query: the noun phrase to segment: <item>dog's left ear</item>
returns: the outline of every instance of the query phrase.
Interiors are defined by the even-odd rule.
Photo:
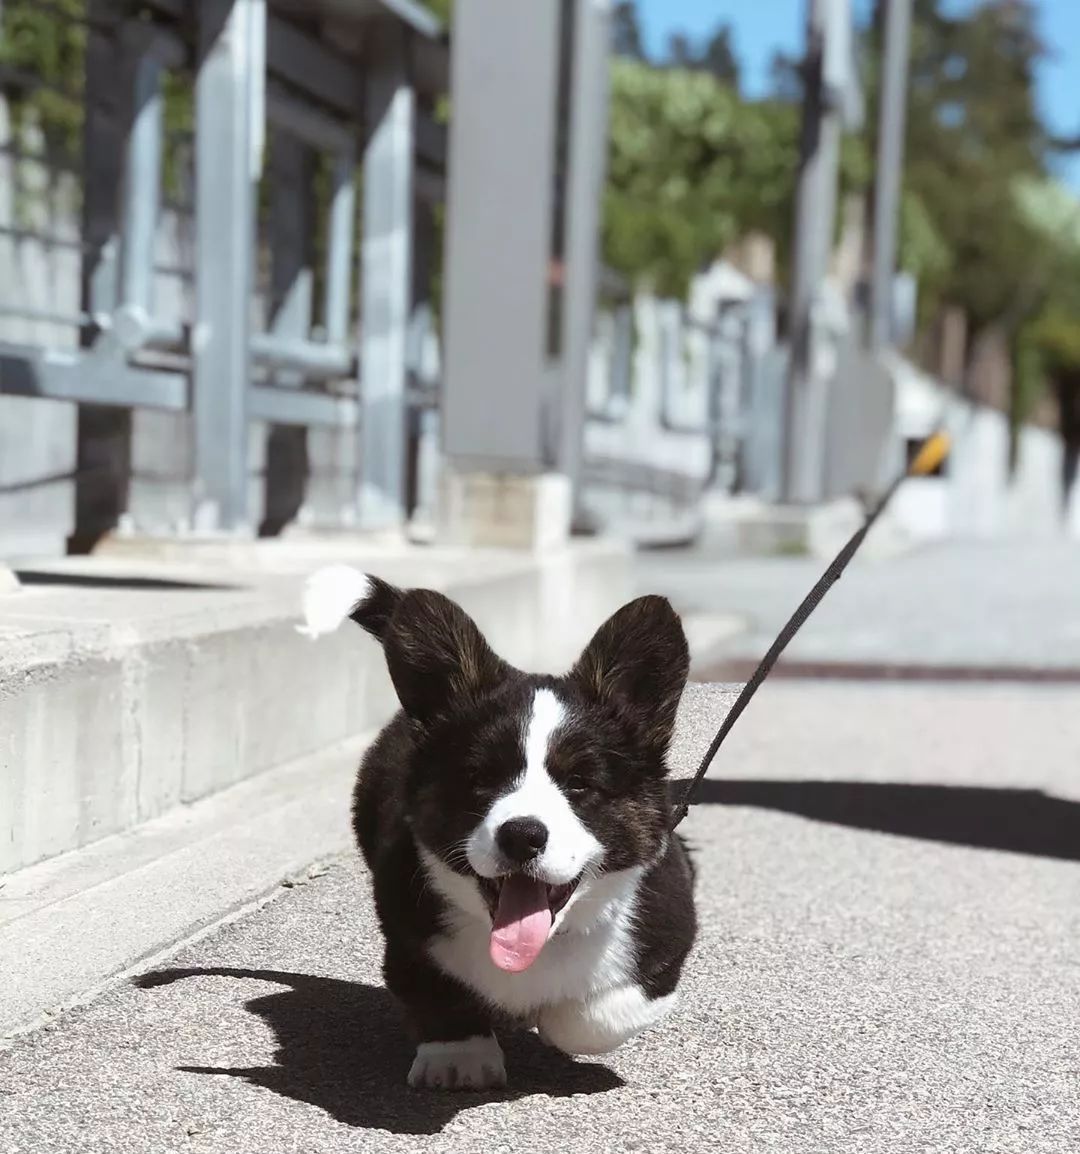
[[[569,675],[588,696],[631,712],[639,723],[647,741],[663,756],[672,737],[679,702],[689,672],[689,650],[680,619],[666,598],[646,595],[631,602],[619,610],[602,625],[588,644]]]

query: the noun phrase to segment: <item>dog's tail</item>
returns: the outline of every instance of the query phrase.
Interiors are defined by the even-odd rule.
[[[303,624],[297,627],[299,632],[312,638],[333,632],[347,619],[351,619],[381,642],[394,611],[404,594],[402,590],[378,578],[345,565],[332,565],[316,571],[306,582],[302,602]]]

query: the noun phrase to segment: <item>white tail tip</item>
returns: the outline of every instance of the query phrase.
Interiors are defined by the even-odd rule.
[[[371,589],[371,583],[364,573],[345,565],[332,565],[316,571],[307,579],[302,600],[303,624],[296,627],[299,633],[312,639],[334,632],[350,614],[358,603],[366,599]]]

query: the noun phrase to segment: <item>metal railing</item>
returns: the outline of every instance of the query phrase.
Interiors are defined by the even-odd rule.
[[[134,408],[189,415],[192,444],[191,525],[215,532],[253,529],[247,444],[253,421],[297,429],[325,428],[354,441],[357,473],[352,508],[339,510],[342,524],[402,517],[407,499],[407,410],[435,389],[408,360],[407,326],[416,300],[413,263],[432,256],[417,251],[413,212],[428,211],[443,194],[446,132],[427,111],[446,83],[446,51],[438,27],[419,6],[389,2],[366,6],[349,52],[333,46],[321,32],[334,7],[315,0],[302,8],[273,0],[148,0],[138,9],[117,0],[87,0],[80,14],[67,4],[53,19],[78,22],[85,47],[83,90],[55,94],[52,81],[25,69],[0,69],[0,99],[45,90],[80,109],[83,158],[61,166],[78,189],[77,226],[54,235],[45,222],[0,224],[0,237],[70,253],[79,263],[64,276],[67,298],[79,297],[79,307],[8,298],[0,302],[0,327],[32,321],[45,339],[0,340],[0,395],[76,402],[98,414],[79,423],[79,460],[133,451],[114,435]],[[118,490],[94,501],[90,522],[115,521],[125,510],[125,461],[95,472],[96,482]],[[193,120],[183,158],[167,123],[167,92],[188,100]],[[190,254],[162,253],[162,216],[178,217],[190,234]],[[192,196],[180,207],[164,181],[169,166],[184,170]],[[51,159],[5,144],[10,172]],[[166,271],[188,287],[164,303],[158,290]],[[17,0],[6,0],[0,20],[17,17]],[[318,268],[311,250],[316,232],[324,238]],[[80,530],[92,536],[109,525],[86,523]],[[113,429],[97,410],[117,412]]]

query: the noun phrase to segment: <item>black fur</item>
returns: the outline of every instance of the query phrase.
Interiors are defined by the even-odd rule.
[[[606,872],[651,863],[640,886],[635,931],[637,983],[650,999],[672,993],[694,939],[693,870],[683,841],[667,834],[671,813],[666,784],[666,754],[690,660],[679,619],[663,598],[642,598],[623,608],[600,628],[571,672],[562,679],[524,674],[496,656],[466,613],[441,594],[422,590],[404,592],[377,581],[370,597],[355,607],[350,617],[382,641],[390,673],[403,708],[384,729],[363,760],[353,795],[353,824],[358,844],[373,876],[376,910],[386,942],[384,972],[387,985],[406,1007],[419,1041],[446,1041],[489,1033],[500,1012],[432,962],[426,947],[444,924],[448,908],[427,880],[417,849],[417,840],[461,875],[473,873],[458,848],[523,767],[523,724],[537,689],[550,688],[565,705],[568,719],[549,746],[546,767],[579,818],[604,847]]]

